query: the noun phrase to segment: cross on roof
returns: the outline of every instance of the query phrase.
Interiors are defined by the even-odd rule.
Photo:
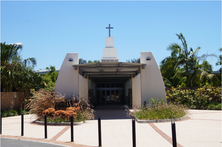
[[[113,27],[110,27],[110,23],[108,28],[107,26],[106,29],[109,29],[109,38],[110,36],[110,29],[113,29]]]

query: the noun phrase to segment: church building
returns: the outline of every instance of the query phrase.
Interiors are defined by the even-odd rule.
[[[162,76],[160,70],[152,53],[153,52],[140,52],[140,63],[135,63],[121,62],[117,56],[117,51],[114,45],[114,38],[110,36],[110,29],[114,28],[109,26],[110,27],[106,27],[109,31],[109,37],[106,37],[105,48],[103,48],[103,56],[100,62],[94,63],[83,64],[79,64],[79,53],[67,53],[60,69],[55,89],[55,92],[58,92],[62,94],[67,98],[73,95],[77,98],[83,97],[89,100],[91,104],[95,106],[103,104],[120,104],[125,105],[131,108],[135,106],[143,106],[144,102],[149,103],[153,97],[155,100],[166,99],[165,88]]]

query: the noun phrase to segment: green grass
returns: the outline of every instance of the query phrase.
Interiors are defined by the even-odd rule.
[[[143,120],[149,120],[162,119],[166,119],[179,118],[185,116],[187,114],[186,109],[186,107],[182,105],[178,105],[172,104],[173,103],[168,104],[164,102],[157,102],[159,103],[155,104],[142,108],[138,110],[135,110],[132,115],[138,119]]]

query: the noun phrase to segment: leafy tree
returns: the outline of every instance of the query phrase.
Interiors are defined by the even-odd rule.
[[[126,62],[133,63],[140,63],[140,58],[136,58],[138,59],[135,58],[134,59],[126,60]]]
[[[51,67],[46,67],[47,70],[49,70],[49,72],[43,75],[43,78],[42,83],[43,87],[41,88],[49,89],[53,89],[55,87],[58,75],[58,71],[57,73],[56,70],[55,66],[49,66]]]
[[[222,65],[222,55],[220,54],[218,58],[218,60],[216,64],[217,65]],[[222,52],[222,48],[220,48],[219,51]]]
[[[209,72],[207,73],[212,73],[213,72],[212,68],[212,64],[211,66],[208,61],[203,61],[201,65],[200,64],[200,68],[204,71]]]
[[[88,60],[88,63],[95,63],[100,62],[100,60],[96,60],[92,61],[93,60]]]
[[[87,61],[82,59],[81,57],[79,60],[79,64],[86,64],[87,62]]]

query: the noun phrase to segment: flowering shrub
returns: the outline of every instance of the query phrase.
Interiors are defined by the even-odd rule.
[[[69,122],[70,120],[70,116],[73,115],[75,123],[76,122],[83,121],[89,119],[94,119],[94,116],[93,109],[91,109],[91,105],[89,104],[87,99],[81,98],[76,99],[74,96],[70,99],[73,100],[68,102],[62,95],[58,94],[55,96],[54,90],[46,90],[42,89],[34,93],[33,97],[31,98],[26,106],[26,109],[30,109],[30,112],[37,115],[39,120],[43,120],[44,118],[45,113],[49,119],[47,120],[50,122]],[[57,102],[64,102],[66,105],[66,107],[69,106],[66,110],[57,110],[57,111],[54,109]]]
[[[59,110],[55,111],[55,109],[51,108],[49,108],[45,110],[42,112],[43,116],[46,115],[50,118],[54,120],[57,119],[64,119],[68,121],[69,121],[71,114],[75,119],[77,115],[76,116],[76,112],[72,111],[76,109],[75,107],[70,107],[68,108],[66,109],[68,110]],[[77,109],[78,111],[78,108]]]
[[[55,113],[55,109],[53,108],[49,108],[45,110],[41,113],[44,115],[46,114],[48,116],[53,117]]]
[[[76,112],[80,112],[80,107],[69,107],[65,110],[69,111],[70,110]]]

